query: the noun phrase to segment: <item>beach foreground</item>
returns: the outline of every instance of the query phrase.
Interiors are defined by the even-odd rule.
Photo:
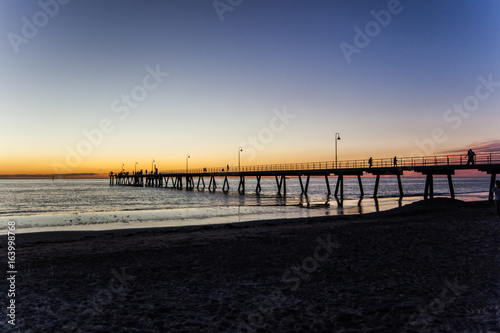
[[[0,325],[3,332],[403,332],[431,331],[476,332],[500,331],[500,222],[493,213],[492,204],[487,202],[462,202],[449,199],[436,199],[419,202],[389,211],[355,216],[341,216],[291,220],[279,220],[196,227],[82,232],[19,234],[16,241],[16,326],[9,325],[5,314]],[[7,299],[8,282],[1,281],[2,299]],[[6,239],[2,239],[1,258],[7,258],[5,247]]]

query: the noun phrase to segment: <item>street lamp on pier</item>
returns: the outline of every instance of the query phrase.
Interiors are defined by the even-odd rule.
[[[188,153],[186,156],[186,174],[188,171],[188,159],[190,158],[190,154]]]
[[[337,133],[339,132],[335,133],[335,168],[337,168],[337,141],[340,140],[341,140],[339,133]]]
[[[152,161],[151,173],[154,173],[153,164],[155,161],[153,158]]]
[[[134,172],[136,175],[137,171],[136,167],[138,163],[136,160],[135,164],[135,168]]]

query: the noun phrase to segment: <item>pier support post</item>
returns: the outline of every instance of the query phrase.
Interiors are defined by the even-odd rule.
[[[194,181],[192,176],[186,176],[186,189],[189,190],[193,190],[194,188]]]
[[[449,174],[446,176],[448,177],[448,181],[450,190],[450,194],[452,199],[455,199],[454,186],[453,188],[452,176],[453,175]]]
[[[260,193],[261,191],[261,186],[260,184],[261,176],[256,176],[257,182],[256,189],[256,193]]]
[[[429,173],[430,174],[427,174],[425,186],[424,195],[424,199],[427,200],[428,198],[432,199],[433,197],[433,175]]]
[[[328,175],[325,175],[325,180],[326,182],[328,195],[331,195],[331,191],[329,182]]]
[[[238,188],[238,192],[240,193],[244,193],[245,191],[245,176],[240,176],[240,179]]]
[[[497,176],[500,172],[500,168],[498,164],[495,165],[489,165],[478,167],[478,171],[486,172],[487,174],[491,175],[489,190],[488,200],[491,201],[494,199],[492,191],[495,185],[495,183]],[[489,162],[491,164],[491,157],[490,155]]]
[[[401,178],[401,176],[398,172],[397,176],[398,186],[400,194],[400,198],[403,198],[403,190]]]
[[[493,195],[492,191],[495,185],[496,178],[496,174],[497,173],[493,172],[491,174],[490,186],[489,193],[488,199],[489,197],[489,201],[493,201]]]
[[[203,189],[205,188],[205,184],[203,176],[200,176],[198,180],[197,187],[198,191],[200,187],[200,181],[201,181],[203,185]]]
[[[304,193],[307,197],[309,184],[310,179],[310,175],[307,175],[305,189]]]
[[[283,191],[285,196],[286,194],[286,176],[283,175],[278,178],[277,174],[275,177],[278,189],[278,194],[281,195],[281,190],[283,186]]]
[[[419,170],[422,174],[426,175],[426,179],[424,193],[424,200],[434,198],[434,192],[433,175],[446,175],[447,177],[450,190],[450,195],[453,200],[455,197],[454,189],[452,179],[452,175],[454,174],[455,170],[451,168],[441,169],[436,170],[429,168],[424,168]]]
[[[361,179],[361,175],[357,175],[359,186],[360,190],[360,194],[362,198],[364,196],[364,192]]]
[[[376,178],[373,197],[377,199],[381,175],[396,175],[398,184],[399,193],[399,197],[400,199],[404,196],[401,178],[401,175],[403,175],[403,170],[400,168],[373,168],[366,171],[376,176]]]
[[[302,181],[301,176],[299,173],[298,177],[301,188],[301,194],[304,194],[304,187]]]
[[[216,181],[214,176],[211,176],[209,184],[209,190],[213,190],[215,193],[216,189]]]
[[[376,198],[377,198],[378,189],[379,185],[380,178],[380,174],[377,174],[376,176],[376,180],[374,189],[374,193],[373,197]]]
[[[282,177],[279,181],[277,174],[276,176],[275,174],[275,178],[278,189],[278,194],[281,195]]]
[[[338,195],[339,189],[340,188],[341,201],[343,201],[343,176],[344,176],[343,174],[339,174],[337,180],[336,188],[335,192],[335,196],[337,199]]]
[[[227,193],[229,190],[229,185],[227,176],[225,176],[223,184],[223,189],[222,189],[224,193]]]

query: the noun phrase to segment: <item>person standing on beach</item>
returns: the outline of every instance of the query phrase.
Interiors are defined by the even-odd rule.
[[[496,186],[492,189],[492,193],[493,191],[495,205],[497,217],[500,219],[500,181],[496,179],[495,184]]]

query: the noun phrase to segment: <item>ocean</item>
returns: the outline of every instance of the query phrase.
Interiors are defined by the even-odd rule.
[[[51,231],[58,230],[98,230],[128,228],[178,226],[241,222],[255,220],[367,213],[379,210],[385,210],[423,199],[425,178],[402,177],[402,181],[405,197],[400,201],[396,177],[382,177],[380,182],[378,200],[372,199],[375,178],[369,177],[362,178],[365,195],[361,201],[357,177],[344,177],[344,201],[341,206],[332,195],[328,197],[325,179],[321,177],[311,178],[308,197],[301,196],[299,180],[294,177],[287,180],[287,196],[278,195],[275,178],[263,178],[261,182],[262,190],[259,196],[255,192],[256,181],[249,177],[246,181],[246,192],[243,196],[237,192],[239,178],[229,178],[230,188],[228,194],[221,191],[222,181],[218,182],[217,192],[206,190],[180,190],[169,188],[162,188],[119,186],[110,186],[108,179],[76,179],[0,180],[0,230],[5,234],[8,221],[15,221],[17,232]],[[489,178],[475,178],[455,177],[453,181],[457,199],[468,201],[488,199]],[[434,195],[449,197],[449,186],[446,178],[434,177]],[[335,187],[336,177],[330,177],[330,185],[333,194]]]

